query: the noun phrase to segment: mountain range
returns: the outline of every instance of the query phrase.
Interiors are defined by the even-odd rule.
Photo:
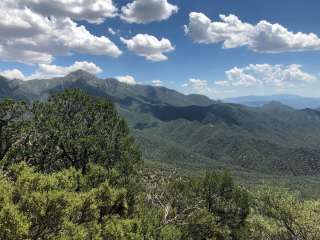
[[[116,105],[120,113],[127,121],[143,153],[143,157],[147,162],[191,169],[196,168],[229,169],[229,170],[250,171],[269,174],[316,175],[320,173],[320,111],[311,109],[298,110],[278,102],[271,102],[264,104],[260,107],[252,107],[238,104],[215,101],[201,95],[185,95],[174,90],[162,87],[123,84],[115,79],[99,79],[89,73],[79,70],[64,77],[26,81],[16,80],[9,80],[0,76],[0,98],[8,97],[29,102],[46,100],[49,96],[68,88],[79,88],[91,95],[102,97],[112,100]]]
[[[223,101],[227,103],[235,103],[253,107],[260,107],[273,101],[278,102],[296,109],[305,109],[307,108],[316,109],[320,108],[320,98],[305,97],[294,95],[282,94],[278,94],[280,95],[262,96],[246,96],[231,98],[224,99]]]

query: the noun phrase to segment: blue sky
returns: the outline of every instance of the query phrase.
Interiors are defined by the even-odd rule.
[[[319,90],[320,84],[320,26],[320,2],[316,0],[303,1],[299,0],[268,1],[246,0],[132,0],[128,1],[92,0],[103,5],[99,9],[78,4],[69,4],[63,0],[43,0],[43,4],[35,4],[33,0],[4,0],[0,8],[10,14],[0,17],[0,35],[9,37],[0,37],[0,73],[11,78],[18,77],[26,79],[59,76],[81,67],[96,74],[100,77],[118,77],[120,81],[130,83],[162,85],[186,93],[198,93],[205,94],[213,98],[220,98],[245,95],[266,95],[282,93],[290,93],[308,96],[320,96]],[[48,23],[42,25],[37,19],[45,18]],[[157,42],[141,44],[141,41],[152,41],[151,37]],[[84,33],[77,28],[85,28],[90,35]],[[39,38],[26,34],[33,31]],[[127,14],[121,9],[127,5]],[[26,39],[36,46],[34,50]],[[87,39],[79,44],[77,39]],[[67,36],[61,40],[59,34]],[[10,50],[1,52],[1,48]],[[163,37],[168,42],[161,42]],[[114,30],[113,35],[108,29]],[[221,14],[227,16],[224,20]],[[11,21],[13,16],[17,20]],[[76,29],[74,34],[69,33]]]

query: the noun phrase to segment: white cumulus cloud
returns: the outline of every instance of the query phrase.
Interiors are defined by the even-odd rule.
[[[206,88],[208,85],[208,84],[207,80],[204,80],[192,78],[190,79],[189,80],[189,86],[190,84],[193,88],[200,89]]]
[[[137,34],[137,35],[130,39],[126,39],[121,37],[121,41],[125,44],[129,50],[138,55],[144,57],[148,60],[156,62],[163,61],[167,60],[169,58],[163,53],[167,53],[172,51],[175,49],[171,44],[171,43],[168,39],[164,38],[160,40],[155,37],[151,35],[145,34]]]
[[[35,74],[32,75],[27,78],[30,79],[35,79],[33,78],[43,79],[68,75],[70,73],[78,70],[82,70],[90,73],[94,75],[98,74],[102,72],[101,68],[95,64],[91,62],[81,61],[82,62],[79,61],[69,66],[63,67],[65,66],[61,66],[46,64],[39,64],[39,66]]]
[[[101,68],[95,64],[91,62],[81,61],[83,62],[76,62],[73,64],[69,66],[62,66],[47,64],[39,64],[37,70],[32,74],[28,76],[24,75],[21,71],[17,69],[7,70],[0,72],[0,76],[1,75],[9,79],[31,80],[34,79],[47,79],[55,77],[59,77],[67,75],[72,72],[79,70],[82,70],[90,73],[94,75],[98,74],[102,72]]]
[[[47,16],[64,17],[68,17],[78,21],[83,20],[96,24],[104,22],[106,18],[116,17],[118,10],[112,0],[2,0],[9,3],[14,2],[22,8],[26,6],[36,12],[42,15]]]
[[[247,73],[247,71],[251,70],[251,67],[247,68],[248,69],[243,69],[236,67],[234,67],[226,72],[227,77],[233,86],[248,86],[257,85],[261,83],[256,77]],[[218,83],[219,85],[219,82]]]
[[[21,80],[25,79],[25,76],[20,70],[16,69],[11,69],[13,70],[8,70],[0,71],[0,75],[10,80],[17,79],[21,79]]]
[[[133,85],[137,84],[137,83],[134,77],[130,75],[127,75],[123,76],[119,76],[115,78],[120,82],[131,85]]]
[[[278,88],[282,88],[296,86],[300,84],[311,83],[316,81],[317,77],[311,74],[304,72],[301,65],[294,64],[285,66],[285,65],[256,64],[255,64],[250,64],[249,66],[242,68],[235,67],[227,71],[226,70],[227,81],[219,81],[216,85],[231,86],[257,86],[257,85],[273,87]]]
[[[220,21],[213,21],[204,14],[203,13],[191,12],[189,16],[189,24],[185,26],[185,33],[191,37],[195,42],[204,44],[219,43],[223,43],[223,48],[234,48],[244,46],[255,52],[268,53],[295,52],[313,50],[320,50],[320,39],[315,33],[303,33],[299,32],[295,33],[290,31],[278,23],[272,24],[265,20],[261,21],[255,25],[241,21],[236,15],[220,15]]]
[[[206,80],[198,78],[190,78],[188,81],[188,82],[182,84],[181,87],[185,89],[184,91],[191,93],[197,92],[196,93],[207,95],[210,96],[217,93],[217,91],[214,85],[212,84],[208,84],[210,83]]]
[[[152,81],[153,85],[154,85],[159,87],[163,85],[163,81],[159,80],[154,80]]]
[[[24,5],[20,6],[20,1],[5,0],[0,3],[0,60],[21,62],[28,63],[51,63],[55,56],[62,56],[69,55],[73,53],[79,53],[95,55],[108,55],[114,57],[118,57],[122,52],[113,42],[104,36],[96,36],[92,34],[82,25],[80,25],[68,17],[43,15]],[[72,3],[77,1],[68,1]]]
[[[171,15],[178,12],[178,7],[169,3],[167,0],[134,0],[133,2],[129,3],[121,8],[121,16],[120,14],[121,19],[130,23],[138,23],[142,24],[149,23],[155,21],[160,21],[168,19]]]

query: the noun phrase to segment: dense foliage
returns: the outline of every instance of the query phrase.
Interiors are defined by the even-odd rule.
[[[127,174],[131,174],[136,168],[135,164],[139,164],[140,154],[137,148],[133,143],[133,138],[129,136],[129,130],[125,122],[118,115],[112,103],[99,98],[94,99],[79,91],[72,90],[68,90],[50,98],[48,102],[40,102],[34,103],[29,113],[31,119],[28,119],[18,142],[11,151],[8,161],[24,161],[32,165],[36,166],[39,170],[49,172],[73,166],[77,169],[81,169],[82,173],[86,173],[88,164],[90,162],[102,165],[109,169],[115,167],[120,171]]]
[[[253,192],[237,185],[228,173],[208,172],[201,177],[193,178],[182,176],[169,170],[143,168],[140,152],[129,132],[127,125],[119,116],[112,103],[104,99],[91,97],[78,90],[68,90],[50,98],[48,102],[35,102],[30,107],[23,103],[7,100],[0,102],[0,161],[1,165],[0,180],[0,239],[9,240],[31,239],[56,240],[74,240],[78,239],[113,240],[235,240],[260,239],[267,240],[320,239],[320,202],[313,200],[303,201],[298,195],[282,190],[274,190],[266,188]]]

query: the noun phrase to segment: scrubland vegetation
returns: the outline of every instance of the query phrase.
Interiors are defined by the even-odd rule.
[[[65,240],[69,239],[134,240],[186,240],[190,239],[201,240],[236,240],[240,239],[285,240],[301,239],[314,240],[320,239],[320,201],[315,199],[303,199],[296,193],[283,189],[276,189],[269,186],[259,186],[252,191],[236,183],[230,174],[218,171],[207,172],[196,178],[179,174],[173,171],[144,166],[139,148],[132,137],[125,121],[119,116],[113,103],[104,99],[91,97],[78,90],[68,90],[49,98],[47,102],[35,102],[30,105],[11,100],[3,100],[0,104],[0,161],[1,165],[0,182],[0,239],[8,240],[31,239]]]

